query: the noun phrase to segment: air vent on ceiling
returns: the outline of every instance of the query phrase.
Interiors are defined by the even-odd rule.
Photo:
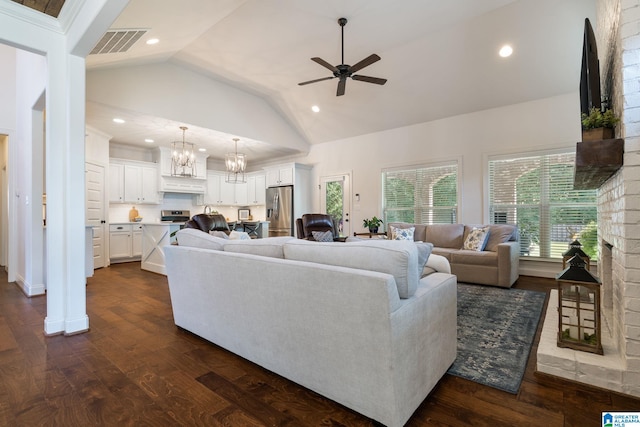
[[[89,54],[97,54],[116,53],[127,52],[131,47],[134,44],[149,30],[146,29],[122,29],[118,30],[108,30]]]

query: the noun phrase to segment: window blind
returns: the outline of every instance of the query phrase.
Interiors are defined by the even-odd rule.
[[[548,258],[561,258],[571,241],[578,239],[583,244],[583,248],[591,251],[592,258],[597,258],[597,195],[595,190],[573,190],[574,163],[575,153],[554,153],[489,161],[489,190],[490,222],[495,223],[516,223],[520,229],[521,255]]]
[[[418,167],[399,170],[390,170],[382,172],[383,206],[383,213],[385,222],[402,222],[432,224],[437,223],[455,223],[457,219],[457,204],[458,190],[457,163],[431,167]]]

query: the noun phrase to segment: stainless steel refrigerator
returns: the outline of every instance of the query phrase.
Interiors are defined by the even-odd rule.
[[[266,189],[266,220],[269,221],[269,237],[284,236],[294,236],[293,199],[293,186],[283,186],[279,187],[270,187]]]

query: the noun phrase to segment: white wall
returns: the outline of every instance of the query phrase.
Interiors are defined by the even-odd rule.
[[[551,98],[463,115],[338,141],[314,145],[307,157],[297,159],[302,163],[313,164],[313,182],[318,185],[320,177],[352,171],[352,196],[360,193],[360,203],[352,202],[352,231],[364,231],[361,220],[374,215],[381,217],[381,172],[383,168],[439,162],[446,160],[459,160],[460,199],[459,222],[468,223],[488,223],[488,211],[486,190],[484,182],[487,155],[525,152],[560,147],[573,147],[580,138],[580,119],[578,91]],[[319,210],[319,188],[314,184],[313,189],[314,210]]]
[[[15,49],[6,45],[0,44],[0,71],[0,133],[8,133],[8,131],[15,129],[16,113],[15,109],[16,93],[15,78],[16,74],[15,63]]]
[[[69,2],[57,20],[11,2],[0,2],[0,43],[26,50],[15,63],[15,76],[13,80],[1,82],[0,86],[14,85],[19,93],[12,107],[17,125],[15,135],[10,134],[9,149],[11,203],[18,205],[12,211],[9,229],[24,237],[12,242],[12,252],[21,258],[19,270],[24,271],[24,280],[37,280],[37,270],[43,268],[43,251],[35,245],[42,233],[41,210],[42,174],[42,140],[46,132],[47,245],[46,249],[47,315],[43,322],[45,334],[73,333],[88,330],[88,317],[86,313],[86,277],[83,263],[77,261],[85,258],[84,196],[85,114],[85,69],[84,56],[123,9],[128,0],[95,0],[91,2]],[[41,123],[46,106],[46,124]],[[47,95],[41,98],[44,89]]]
[[[16,123],[16,87],[15,83],[16,77],[16,51],[14,48],[0,44],[0,84],[0,135],[2,135],[2,163],[0,167],[4,168],[7,164],[9,158],[8,145],[15,135]],[[4,179],[1,184],[2,186],[2,213],[0,217],[2,221],[0,225],[2,236],[0,240],[2,244],[0,256],[0,263],[8,269],[9,257],[15,260],[15,252],[8,251],[10,230],[7,223],[9,211],[8,196],[10,170],[8,168],[5,173],[0,172]],[[15,281],[15,271],[9,271],[9,281]],[[10,233],[15,236],[15,232]]]
[[[20,113],[17,117],[16,137],[10,142],[17,151],[17,166],[17,179],[13,194],[9,197],[15,204],[15,212],[17,220],[16,235],[16,252],[17,260],[16,279],[27,295],[44,294],[45,282],[43,266],[44,250],[41,196],[43,192],[44,171],[43,166],[44,150],[43,146],[44,120],[44,96],[47,79],[47,62],[44,56],[17,49],[16,56],[16,66],[19,71],[15,78],[17,97],[16,108]]]
[[[301,135],[276,111],[261,98],[168,62],[141,66],[125,67],[114,69],[92,70],[87,73],[87,100],[93,101],[153,116],[165,118],[261,141],[298,150],[307,153],[308,145]]]

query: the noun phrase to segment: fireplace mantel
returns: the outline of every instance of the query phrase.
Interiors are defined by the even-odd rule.
[[[574,178],[574,189],[578,190],[597,189],[618,170],[622,167],[623,163],[624,143],[624,139],[605,139],[607,140],[589,141],[578,142],[576,146],[575,171]]]

